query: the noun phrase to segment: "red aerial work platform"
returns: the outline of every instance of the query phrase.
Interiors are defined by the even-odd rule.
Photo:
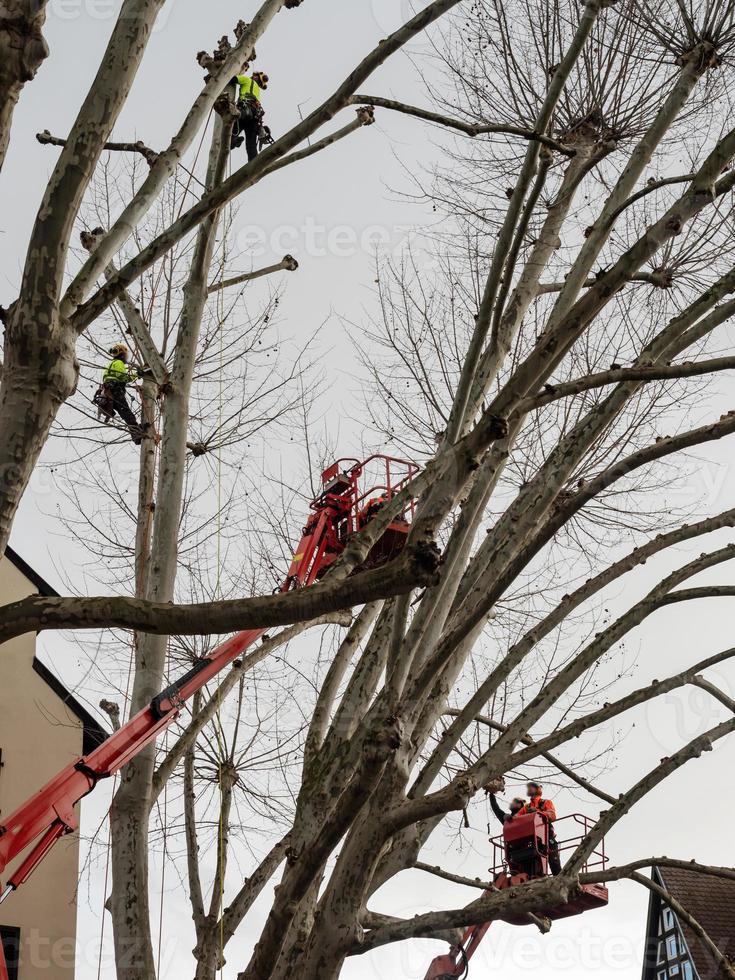
[[[482,897],[488,897],[498,891],[549,875],[549,848],[550,826],[546,817],[537,812],[515,816],[504,824],[503,834],[491,840],[494,849],[495,863],[490,870],[493,875],[493,889],[484,892]],[[459,943],[446,954],[436,957],[432,962],[424,980],[460,980],[468,975],[470,961],[493,922],[488,921],[468,928]],[[580,914],[591,909],[603,907],[608,904],[608,890],[603,885],[581,885],[581,892],[573,899],[565,904],[538,913],[553,920]],[[574,814],[555,821],[555,829],[566,821],[574,821],[576,834],[558,842],[559,852],[575,848],[592,828],[592,822],[584,815]],[[604,839],[583,867],[585,871],[593,867],[604,867],[607,862]],[[529,920],[521,915],[502,919],[510,924],[525,925]]]
[[[240,632],[201,659],[183,676],[169,686],[94,751],[67,767],[6,819],[0,827],[0,876],[10,863],[23,856],[0,892],[0,903],[24,883],[59,839],[75,830],[78,825],[74,807],[104,779],[112,776],[178,718],[183,704],[264,634],[264,628]],[[310,506],[311,512],[280,592],[309,586],[322,576],[343,550],[350,535],[360,530],[381,507],[412,480],[420,468],[413,462],[376,454],[365,460],[340,459],[322,473],[322,489]],[[366,566],[376,566],[395,556],[404,545],[415,507],[411,500],[367,556]],[[0,944],[0,980],[8,980],[7,966]]]

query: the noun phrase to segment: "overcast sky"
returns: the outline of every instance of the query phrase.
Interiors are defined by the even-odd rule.
[[[254,241],[253,266],[265,265],[291,251],[302,262],[300,272],[288,278],[280,316],[290,333],[306,335],[323,325],[324,370],[331,389],[330,427],[346,455],[359,449],[360,434],[350,420],[353,354],[340,325],[340,315],[358,321],[373,302],[373,240],[379,234],[386,249],[398,249],[410,231],[432,220],[428,209],[398,198],[391,189],[407,188],[406,170],[430,169],[439,152],[435,135],[416,122],[392,119],[380,112],[377,126],[361,131],[311,161],[267,180],[242,199],[239,217],[240,245]],[[6,306],[14,299],[30,223],[57,151],[37,144],[34,133],[47,128],[63,137],[92,78],[119,4],[101,0],[51,0],[46,32],[53,55],[23,95],[15,117],[10,151],[0,181],[0,303]],[[269,72],[268,120],[276,136],[333,89],[357,60],[410,10],[405,0],[307,0],[299,10],[281,15],[258,48],[257,67]],[[637,886],[613,885],[610,908],[556,924],[550,936],[542,938],[531,928],[493,927],[473,965],[472,977],[498,976],[510,980],[543,975],[544,980],[584,980],[592,971],[599,980],[619,980],[639,975],[646,896]],[[166,144],[201,85],[201,73],[193,57],[257,8],[255,2],[169,0],[114,136],[141,140],[155,148]],[[721,835],[735,804],[732,782],[733,740],[684,770],[643,802],[607,843],[615,862],[659,853],[732,865],[732,839]],[[675,608],[654,618],[631,639],[631,651],[640,659],[639,683],[731,645],[731,618],[721,601]],[[609,792],[616,793],[701,727],[709,727],[720,714],[706,699],[690,694],[668,698],[636,719],[636,730],[622,724],[614,764],[598,782]],[[75,551],[56,533],[46,481],[37,476],[24,500],[11,544],[45,577],[58,586],[75,576]],[[414,872],[387,886],[372,903],[376,910],[403,915],[465,903],[474,893]],[[421,980],[440,945],[415,941],[349,963],[343,974],[349,980]],[[724,443],[702,452],[686,492],[707,514],[721,510],[735,501],[731,448]],[[189,908],[172,875],[167,882],[162,946],[165,977],[191,976]],[[449,833],[433,842],[427,858],[466,876],[485,876],[490,859],[485,825],[493,816],[474,813],[470,844],[458,849]],[[96,977],[102,868],[80,903],[80,980]],[[405,54],[377,73],[366,87],[369,92],[427,103]],[[609,596],[616,608],[638,597],[668,563],[651,562]],[[45,640],[45,656],[70,684],[79,660],[70,644]],[[229,949],[225,978],[235,978],[257,933],[257,915]],[[598,812],[600,803],[566,794],[557,800],[558,812]],[[85,826],[89,832],[104,810],[103,793],[85,804]],[[708,417],[732,405],[732,382],[720,383],[721,396]],[[733,670],[723,672],[719,682],[735,696]],[[101,976],[114,976],[109,962]],[[727,534],[707,540],[723,544]]]

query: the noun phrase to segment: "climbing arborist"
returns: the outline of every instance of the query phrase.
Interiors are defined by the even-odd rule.
[[[239,75],[232,79],[232,83],[238,87],[238,106],[240,114],[233,127],[231,149],[239,148],[245,142],[248,160],[252,161],[259,153],[258,143],[270,140],[270,130],[263,125],[264,111],[261,100],[262,91],[268,89],[269,77],[265,72],[257,71],[250,76]]]
[[[552,801],[543,798],[543,788],[540,783],[532,780],[527,783],[527,792],[529,799],[520,812],[523,814],[528,813],[538,812],[546,817],[549,829],[549,866],[553,875],[561,874],[561,867],[558,842],[555,833],[553,823],[556,819],[555,807]]]
[[[136,445],[140,445],[143,437],[143,431],[135,415],[127,401],[126,386],[136,381],[138,376],[136,371],[127,365],[130,353],[127,347],[123,344],[116,344],[108,350],[113,359],[104,372],[102,385],[95,398],[95,403],[99,405],[103,413],[113,418],[116,412],[127,425],[132,439]]]

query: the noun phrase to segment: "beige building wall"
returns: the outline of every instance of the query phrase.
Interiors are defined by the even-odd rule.
[[[0,773],[0,821],[37,790],[63,766],[75,760],[82,754],[83,724],[64,703],[62,699],[33,668],[36,635],[28,634],[0,646],[0,750],[2,754]],[[76,833],[60,841],[24,886],[0,905],[0,926],[21,928],[21,951],[18,980],[71,980],[74,975],[76,924],[76,895],[80,845]],[[0,561],[0,605],[37,593],[37,589],[4,555]]]

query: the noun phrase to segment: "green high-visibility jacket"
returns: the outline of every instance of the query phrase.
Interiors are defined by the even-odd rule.
[[[250,76],[242,76],[236,76],[240,89],[240,99],[245,100],[249,98],[254,98],[260,102],[262,89]]]
[[[123,384],[127,384],[136,380],[137,376],[134,371],[129,371],[123,359],[115,358],[111,362],[105,371],[103,377],[103,383],[114,382]]]

